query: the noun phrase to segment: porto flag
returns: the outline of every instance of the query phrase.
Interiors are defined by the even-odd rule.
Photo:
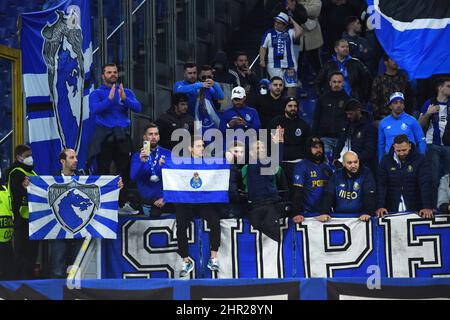
[[[88,147],[95,123],[89,112],[89,95],[94,89],[91,77],[93,63],[92,54],[90,0],[61,0],[59,4],[54,7],[44,11],[21,14],[20,44],[22,53],[22,63],[23,83],[26,100],[29,140],[33,153],[35,171],[41,175],[52,174],[60,169],[58,155],[63,148],[73,148],[77,153],[80,167],[84,168],[87,161]]]
[[[163,188],[163,193],[165,201],[171,203],[228,203],[229,199],[228,195],[230,171],[230,167],[228,164],[204,163],[199,164],[189,163],[176,164],[170,161],[166,161],[165,167],[162,168]]]
[[[31,240],[54,239],[72,239],[89,237],[93,238],[116,239],[118,226],[118,203],[119,189],[118,184],[119,176],[39,176],[30,178],[30,185],[28,189],[28,204],[30,213],[29,220],[29,236]]]
[[[427,78],[434,74],[450,73],[450,52],[448,43],[450,38],[450,5],[448,0],[367,0],[371,22],[374,26],[376,34],[382,46],[386,52],[399,66],[407,71],[411,79],[416,78]]]

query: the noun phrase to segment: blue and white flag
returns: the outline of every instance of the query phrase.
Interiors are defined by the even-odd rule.
[[[35,162],[35,169],[38,174],[51,174],[60,168],[58,156],[62,148],[73,148],[77,153],[79,162],[83,167],[87,160],[88,147],[95,123],[89,116],[89,94],[94,88],[91,80],[92,68],[92,46],[90,25],[91,21],[90,9],[88,0],[66,0],[54,7],[45,11],[22,14],[21,40],[23,80],[26,99],[29,136]]]
[[[29,221],[29,236],[30,240],[53,239],[67,239],[91,237],[95,238],[116,239],[118,226],[118,204],[119,190],[118,186],[119,176],[39,176],[30,178],[30,185],[28,189],[28,202],[30,214]]]
[[[228,196],[230,169],[229,164],[176,164],[167,160],[165,168],[162,169],[163,187],[163,194],[166,202],[179,203],[228,203],[229,199]]]
[[[447,44],[450,37],[450,6],[447,0],[366,0],[369,7],[368,12],[371,16],[369,21],[373,24],[377,36],[386,53],[404,69],[408,72],[411,79],[418,78],[427,78],[434,74],[450,73],[450,51]]]

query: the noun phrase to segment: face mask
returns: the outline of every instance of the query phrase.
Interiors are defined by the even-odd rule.
[[[28,166],[33,166],[33,160],[32,156],[30,156],[26,158],[21,162],[24,164]]]
[[[267,93],[267,89],[265,88],[261,88],[260,91],[261,96],[262,95],[266,95]]]

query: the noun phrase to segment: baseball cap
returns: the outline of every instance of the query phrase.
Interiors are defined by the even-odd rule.
[[[405,99],[403,93],[399,92],[395,92],[392,94],[391,95],[389,99],[389,102],[390,104],[397,100],[400,100],[405,101]]]
[[[247,96],[244,88],[239,86],[234,88],[233,88],[232,92],[231,99],[236,99],[234,98],[242,99]]]
[[[283,12],[281,12],[275,17],[274,18],[274,19],[287,25],[289,22],[289,18],[287,14]]]

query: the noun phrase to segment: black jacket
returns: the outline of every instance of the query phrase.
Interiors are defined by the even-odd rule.
[[[445,130],[442,138],[442,142],[444,146],[450,146],[450,117],[447,117],[447,122]]]
[[[268,92],[267,95],[258,95],[256,102],[254,106],[258,113],[260,118],[261,124],[261,129],[265,129],[269,128],[270,121],[272,121],[276,116],[283,115],[285,107],[285,99],[282,97],[275,99],[270,95],[270,92]]]
[[[424,156],[415,151],[413,146],[410,153],[403,164],[398,164],[394,158],[394,153],[392,147],[390,153],[384,157],[380,163],[377,174],[377,208],[385,208],[390,212],[397,212],[401,200],[401,195],[403,195],[404,200],[407,211],[417,211],[426,208],[430,209],[435,207],[432,203],[431,188],[431,169],[429,164],[426,160]]]
[[[329,91],[319,97],[315,108],[313,120],[313,134],[323,137],[338,138],[341,132],[345,129],[346,123],[346,115],[344,109],[344,105],[350,98],[343,89],[342,91],[338,92]]]
[[[287,118],[285,115],[281,115],[271,120],[269,127],[271,129],[275,129],[280,125],[284,130],[284,155],[283,160],[288,160],[305,159],[305,145],[306,141],[311,134],[311,130],[308,124],[302,119],[298,117],[294,119]]]
[[[171,141],[171,136],[173,132],[177,129],[187,129],[192,135],[194,128],[194,120],[193,116],[188,113],[183,114],[179,116],[174,111],[172,107],[165,113],[160,116],[156,122],[158,126],[160,135],[160,145],[165,148],[171,150],[179,141]]]
[[[372,78],[366,66],[359,60],[355,58],[351,58],[346,64],[349,84],[351,88],[351,96],[365,104],[370,99],[370,92],[372,84]],[[316,89],[319,95],[329,90],[329,77],[332,72],[339,71],[338,64],[332,59],[323,65],[315,81]]]
[[[351,150],[357,153],[360,161],[364,165],[370,168],[374,172],[377,156],[376,158],[377,146],[377,131],[369,117],[367,113],[363,113],[363,117],[358,121],[354,123],[347,122],[347,125],[341,133],[336,147],[334,150],[333,159],[339,159],[341,152],[345,145],[347,139],[350,139],[351,146]]]

